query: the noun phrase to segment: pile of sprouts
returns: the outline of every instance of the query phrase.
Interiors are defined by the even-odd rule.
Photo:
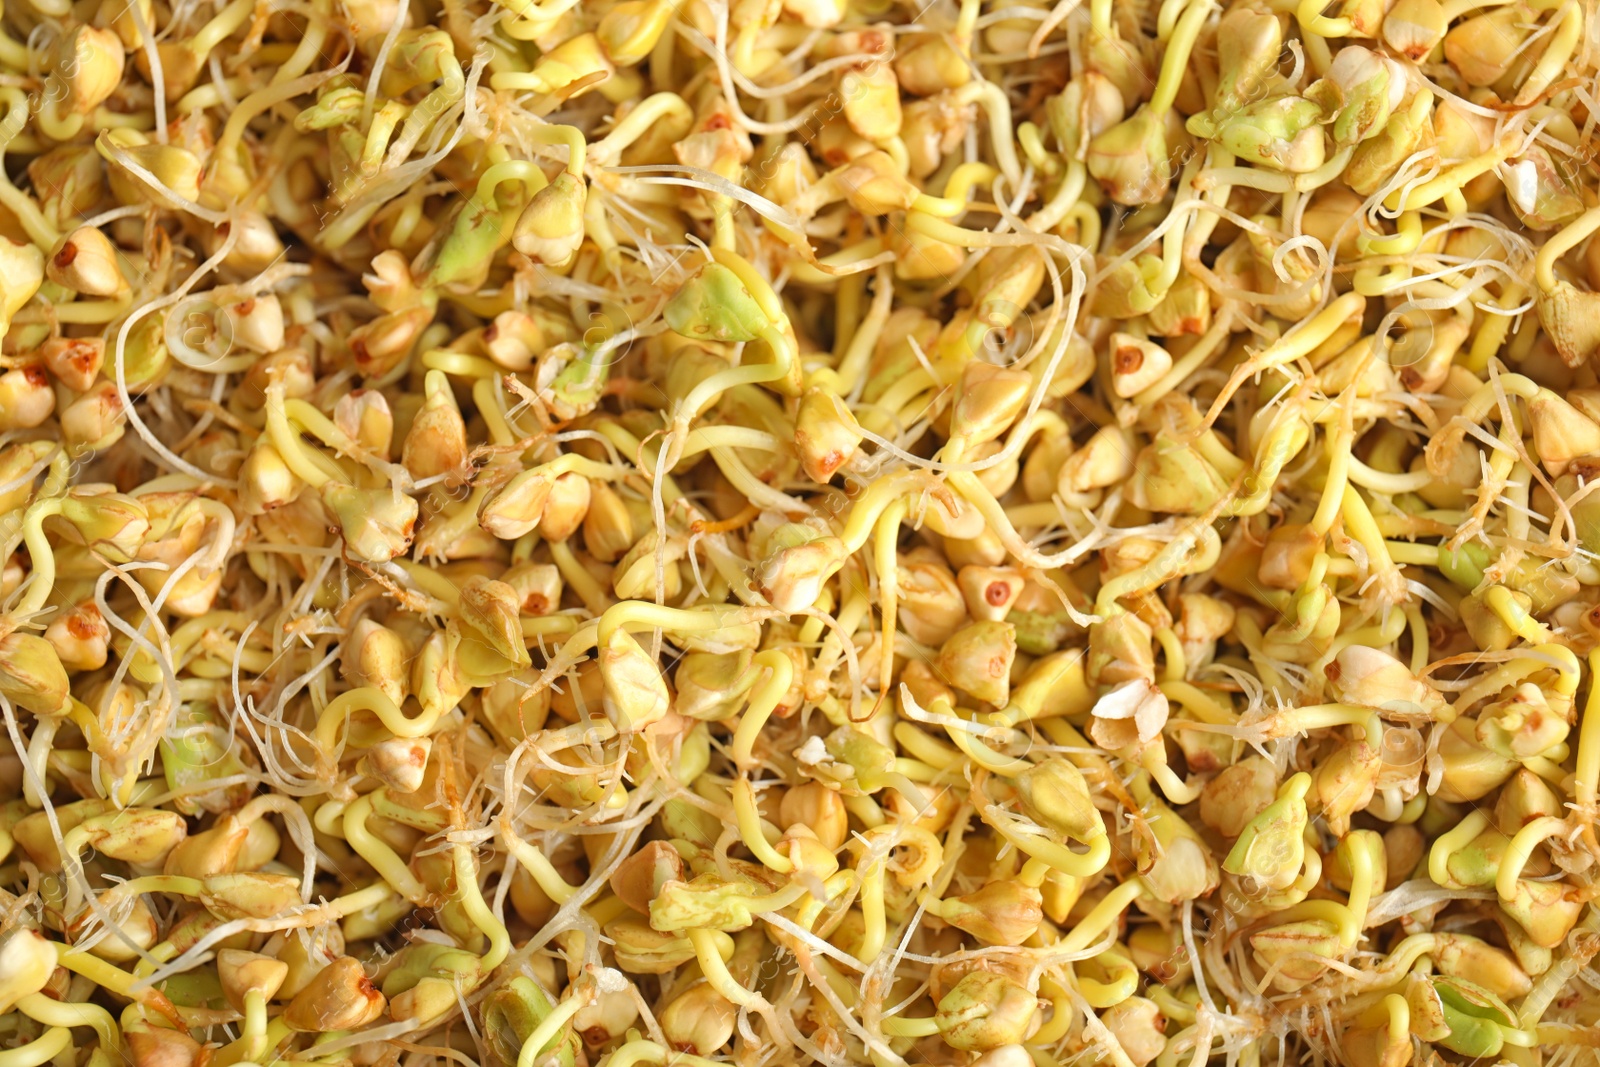
[[[1592,1066],[1600,1060],[1600,384],[1600,13],[1586,0],[10,0],[0,30],[0,1067],[999,1067]]]

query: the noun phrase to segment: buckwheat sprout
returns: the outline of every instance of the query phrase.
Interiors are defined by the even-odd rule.
[[[486,53],[479,51],[474,57],[458,102],[451,105],[431,129],[436,142],[443,128],[441,124],[454,116],[456,107],[461,109],[461,119],[452,132],[423,156],[386,168],[379,177],[368,181],[328,224],[322,232],[321,246],[331,251],[341,248],[362,228],[383,205],[432,170],[434,166],[451,152],[465,135],[469,124],[477,119],[477,87],[488,61]],[[342,64],[334,73],[343,71]]]
[[[188,344],[183,335],[190,329],[191,316],[201,307],[207,307],[214,312],[222,309],[212,302],[211,294],[200,294],[189,298],[175,306],[165,318],[163,337],[170,353],[181,362],[196,370],[219,375],[237,373],[252,366],[259,356],[253,353],[245,353],[235,356],[209,356]]]
[[[15,214],[30,239],[42,248],[50,248],[58,242],[61,236],[43,216],[33,198],[17,189],[8,176],[0,179],[0,201]],[[30,105],[25,94],[16,88],[0,89],[0,97],[9,106],[6,115],[0,124],[0,161],[6,148],[24,126]]]

